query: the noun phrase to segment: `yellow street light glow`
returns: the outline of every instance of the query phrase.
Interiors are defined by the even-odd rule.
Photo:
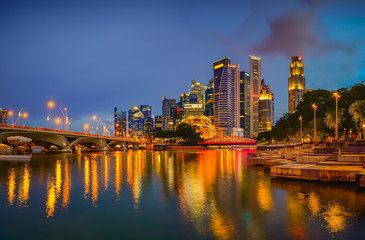
[[[340,96],[338,92],[334,92],[333,94],[334,96],[339,98]]]
[[[86,122],[86,124],[84,124],[84,128],[87,129],[89,128],[89,126]]]
[[[96,118],[98,117],[94,115],[92,118],[94,120],[98,119]]]
[[[365,128],[365,124],[363,124],[363,128]]]
[[[11,111],[8,112],[9,116],[13,116],[13,112]]]
[[[318,107],[314,104],[312,104],[312,107],[315,109]]]
[[[52,101],[48,103],[48,105],[51,109],[52,108],[55,106],[54,101],[53,103]]]
[[[62,121],[58,118],[55,120],[57,124],[58,124]]]
[[[28,114],[27,113],[23,113],[23,118],[27,118],[28,116]]]

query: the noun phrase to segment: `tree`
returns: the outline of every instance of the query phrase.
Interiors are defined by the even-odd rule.
[[[331,129],[335,129],[336,127],[336,114],[335,110],[331,110],[327,112],[325,117],[324,120],[325,123],[327,127]],[[340,128],[341,124],[341,123],[344,119],[343,114],[344,116],[344,110],[343,108],[339,108],[338,111],[338,128]]]
[[[194,126],[184,123],[180,124],[179,124],[175,132],[177,137],[182,137],[185,143],[190,145],[191,144],[196,144],[199,142],[200,142],[204,140],[200,137],[201,133],[196,130],[198,129]]]
[[[361,100],[353,103],[349,108],[349,112],[352,116],[353,119],[356,124],[357,130],[357,136],[359,140],[361,129],[361,125],[365,123],[365,100]]]

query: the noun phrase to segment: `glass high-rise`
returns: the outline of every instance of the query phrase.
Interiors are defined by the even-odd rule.
[[[144,118],[144,129],[143,133],[149,135],[153,133],[153,124],[152,111],[152,107],[148,105],[142,105],[141,104],[140,109],[143,114]]]
[[[244,131],[244,136],[246,137],[250,137],[250,85],[250,77],[249,73],[245,71],[241,71],[240,74],[240,91],[239,96],[240,94],[239,115],[240,119],[239,124],[239,128],[242,128]]]
[[[143,114],[138,106],[133,106],[129,112],[129,136],[132,137],[142,137],[144,133],[144,116]]]
[[[260,91],[259,104],[259,133],[272,130],[272,128],[274,121],[274,95],[271,90],[271,87],[265,83],[264,79],[262,79]]]
[[[174,120],[170,115],[170,111],[172,107],[175,107],[176,103],[176,99],[168,99],[164,97],[162,97],[162,126],[163,130],[173,130],[174,128]]]
[[[117,137],[125,137],[127,136],[126,125],[127,121],[126,120],[126,113],[125,111],[121,111],[116,108],[114,108],[114,136]]]
[[[162,117],[160,114],[159,116],[155,116],[155,125],[154,130],[155,128],[154,132],[157,133],[161,131],[162,131]]]
[[[214,124],[213,118],[214,120],[213,113],[213,96],[214,82],[212,78],[210,81],[209,79],[209,85],[208,83],[207,88],[205,92],[205,101],[206,99],[205,106],[205,114]]]
[[[301,56],[293,56],[291,59],[289,76],[288,79],[288,110],[289,114],[294,112],[297,105],[303,100],[303,96],[305,92],[305,85],[304,66]]]
[[[7,124],[7,120],[8,110],[0,108],[0,124]]]
[[[214,113],[214,124],[217,130],[217,136],[230,136],[230,129],[233,125],[232,106],[232,67],[231,63],[230,58],[227,57],[222,59],[218,60],[213,63],[214,79],[213,103]]]
[[[191,90],[193,95],[194,93],[197,97],[197,101],[195,102],[188,102],[191,104],[202,104],[204,109],[205,107],[205,92],[207,88],[206,86],[199,82],[194,80],[192,80],[191,83]]]
[[[259,113],[259,97],[260,93],[261,77],[261,58],[259,57],[253,56],[249,56],[249,63],[250,85],[250,137],[255,137],[258,135]]]

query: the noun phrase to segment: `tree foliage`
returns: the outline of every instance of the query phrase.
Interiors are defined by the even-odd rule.
[[[299,118],[302,117],[303,131],[303,138],[313,138],[314,132],[314,111],[312,104],[317,106],[316,114],[317,136],[320,140],[329,136],[334,136],[335,116],[336,100],[333,96],[333,91],[319,89],[317,90],[309,91],[304,94],[302,103],[301,101],[296,108],[294,113],[290,114],[286,113],[278,120],[271,131],[260,133],[257,140],[261,142],[275,142],[296,141],[300,141],[300,122]],[[340,135],[351,130],[355,133],[360,131],[359,124],[359,118],[362,124],[365,120],[365,113],[360,113],[361,111],[365,111],[365,105],[363,105],[365,101],[365,81],[363,81],[347,88],[342,88],[337,90],[340,96],[338,101],[339,113],[339,135]],[[350,112],[350,106],[356,102],[361,102],[351,108],[355,109]],[[354,119],[352,112],[357,116]]]
[[[200,136],[201,134],[197,129],[196,127],[185,123],[179,124],[175,131],[168,131],[170,130],[162,131],[160,132],[155,135],[155,138],[181,138],[183,139],[185,144],[190,145],[194,145],[203,140]]]

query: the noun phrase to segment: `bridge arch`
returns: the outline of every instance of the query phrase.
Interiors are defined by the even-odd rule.
[[[48,148],[48,149],[53,145],[57,146],[57,147],[62,149],[66,149],[70,147],[70,145],[66,138],[64,136],[55,134],[48,133],[34,132],[27,132],[17,131],[15,132],[6,132],[0,133],[0,143],[7,144],[8,144],[7,138],[11,136],[21,136],[26,137],[32,139],[32,143],[36,144],[36,145]]]
[[[105,139],[96,138],[86,137],[81,137],[70,143],[70,146],[73,146],[79,144],[86,147],[90,148],[93,144],[100,146],[102,148],[107,148],[108,145],[107,144],[105,140]]]

